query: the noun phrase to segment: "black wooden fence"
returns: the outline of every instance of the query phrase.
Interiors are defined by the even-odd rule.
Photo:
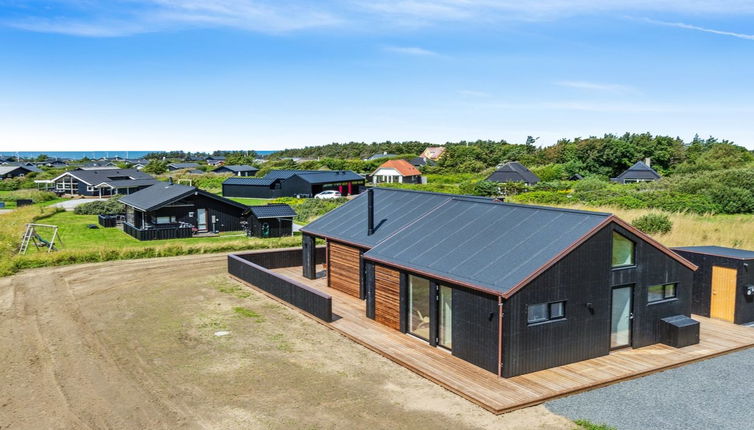
[[[117,223],[117,215],[98,215],[98,223],[102,226],[107,228],[116,227]]]
[[[185,227],[179,226],[163,228],[145,229],[139,229],[128,223],[123,222],[123,231],[128,234],[141,241],[152,240],[174,239],[179,238],[191,238],[193,234],[192,227]]]
[[[271,271],[271,269],[300,266],[302,261],[302,252],[300,248],[273,251],[263,251],[240,254],[232,254],[228,256],[228,270],[230,274],[291,304],[327,322],[332,322],[332,300],[331,296],[280,274]],[[325,263],[325,247],[318,247],[316,259],[318,264]]]

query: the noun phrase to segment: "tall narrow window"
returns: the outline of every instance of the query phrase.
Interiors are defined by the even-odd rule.
[[[619,233],[613,232],[612,245],[612,267],[617,267],[634,266],[634,243],[630,240]]]
[[[430,283],[428,279],[423,278],[411,275],[409,279],[409,332],[428,341],[430,334]]]
[[[452,349],[452,288],[442,285],[441,284],[439,291],[440,294],[439,299],[439,331],[438,340],[440,345],[448,349]]]

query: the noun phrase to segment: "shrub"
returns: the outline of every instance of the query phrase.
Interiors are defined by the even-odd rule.
[[[317,199],[311,198],[309,199],[304,199],[299,205],[291,205],[297,213],[295,221],[302,223],[308,222],[312,219],[320,216],[338,207],[349,200],[345,198],[331,199]]]
[[[533,191],[531,192],[523,193],[515,196],[514,200],[519,203],[540,204],[566,204],[570,202],[569,194],[565,192],[555,191]]]
[[[3,193],[2,198],[0,198],[0,201],[10,201],[22,199],[29,199],[36,203],[40,203],[53,200],[57,198],[55,194],[51,192],[35,190],[31,189],[24,189],[20,190],[12,191],[7,193]]]
[[[577,181],[573,184],[573,189],[576,191],[584,192],[600,190],[607,188],[610,184],[609,182],[601,180],[595,177],[588,177],[581,180]]]
[[[633,220],[632,225],[647,234],[666,234],[670,232],[672,228],[672,223],[668,216],[664,214],[655,213],[651,213],[639,217]]]
[[[116,215],[125,213],[125,206],[121,203],[119,201],[120,196],[115,196],[105,201],[95,201],[79,205],[74,209],[74,213],[80,215]]]

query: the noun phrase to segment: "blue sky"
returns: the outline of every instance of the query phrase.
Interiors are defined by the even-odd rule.
[[[500,0],[371,1],[141,0],[86,0],[28,1],[0,0],[0,151],[33,150],[274,149],[348,141],[421,140],[440,143],[465,139],[501,139],[522,143],[528,134],[540,138],[539,144],[553,144],[558,138],[645,131],[690,139],[695,133],[729,139],[754,149],[754,66],[754,1],[720,1],[618,0],[600,3],[583,0],[542,0],[535,2]]]

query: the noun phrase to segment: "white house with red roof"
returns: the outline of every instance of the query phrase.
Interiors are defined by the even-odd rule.
[[[372,174],[372,180],[374,184],[383,183],[413,183],[418,184],[422,183],[422,179],[421,172],[409,162],[401,159],[387,161],[378,167]]]

